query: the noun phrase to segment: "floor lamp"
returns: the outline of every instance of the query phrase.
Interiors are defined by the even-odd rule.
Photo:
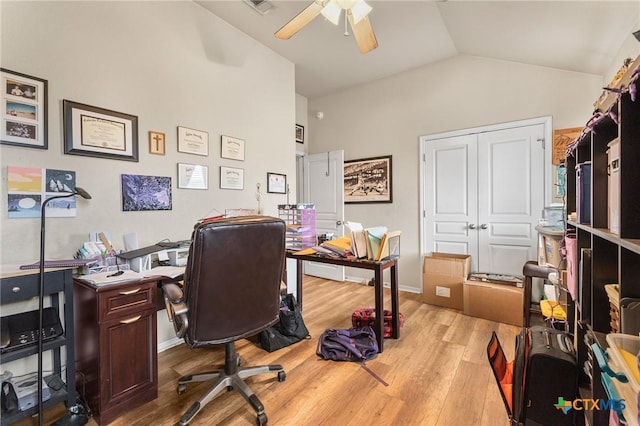
[[[85,199],[92,199],[91,195],[80,187],[76,187],[74,191],[54,196],[47,199],[42,203],[41,210],[41,223],[40,246],[39,273],[39,305],[38,314],[39,318],[38,339],[38,372],[37,387],[38,409],[38,425],[42,426],[43,422],[43,403],[42,399],[43,393],[43,388],[42,384],[43,380],[43,342],[42,338],[43,320],[44,279],[45,255],[45,219],[46,215],[45,210],[47,204],[53,200],[70,197],[78,195]]]

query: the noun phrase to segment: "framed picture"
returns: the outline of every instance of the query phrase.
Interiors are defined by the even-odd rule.
[[[2,86],[1,98],[1,118],[0,143],[10,145],[43,149],[48,149],[47,80],[41,79],[5,69],[0,68],[0,78]]]
[[[64,154],[69,154],[132,161],[138,162],[138,117],[133,115],[123,113],[83,104],[63,99]]]
[[[277,193],[284,194],[287,192],[286,175],[282,174],[267,172],[267,193]]]
[[[178,188],[193,189],[208,189],[208,167],[200,165],[178,163]]]
[[[222,135],[221,138],[221,157],[231,159],[243,161],[245,160],[245,141],[241,139],[235,138],[230,136]]]
[[[243,190],[244,182],[244,170],[240,168],[236,168],[221,166],[220,169],[220,189],[228,189]]]
[[[297,124],[295,126],[295,138],[297,143],[304,143],[304,126]]]
[[[344,199],[345,203],[392,203],[392,155],[386,156],[344,161]]]
[[[148,131],[149,139],[149,152],[152,154],[161,155],[165,155],[166,151],[165,137],[165,133],[153,131]]]
[[[121,176],[123,204],[123,211],[147,211],[172,210],[171,177],[151,176],[123,174]]]
[[[178,151],[181,152],[205,156],[208,156],[209,140],[208,132],[178,126]]]

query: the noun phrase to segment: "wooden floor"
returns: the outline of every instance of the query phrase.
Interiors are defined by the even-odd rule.
[[[390,385],[386,387],[377,381],[356,363],[344,363],[320,360],[315,353],[318,336],[327,328],[347,328],[351,326],[350,315],[356,309],[373,305],[373,288],[359,284],[335,282],[306,276],[304,282],[304,320],[313,338],[269,354],[249,341],[240,341],[236,345],[245,365],[282,364],[287,372],[286,382],[278,382],[274,373],[249,378],[247,382],[263,403],[271,425],[508,425],[506,413],[486,357],[486,346],[493,330],[497,331],[508,359],[513,359],[513,343],[518,327],[466,316],[458,311],[420,303],[420,295],[400,292],[400,305],[405,321],[400,340],[386,339],[383,353],[366,364]],[[174,425],[197,397],[207,388],[205,383],[191,385],[183,395],[176,395],[176,380],[182,375],[210,369],[223,363],[223,348],[190,350],[182,344],[159,354],[159,396],[156,400],[126,414],[111,424],[118,426]],[[227,392],[208,404],[195,418],[191,425],[254,425],[257,419],[250,405],[236,392]],[[46,411],[45,425],[64,414],[64,404]],[[36,424],[35,420],[27,419],[18,424],[23,426]],[[385,307],[390,306],[390,294],[385,292]],[[96,426],[96,422],[91,418],[88,426]]]

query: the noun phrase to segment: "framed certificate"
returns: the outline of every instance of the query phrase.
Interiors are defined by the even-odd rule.
[[[228,189],[243,190],[244,184],[244,170],[240,168],[236,168],[221,166],[220,169],[220,189]]]
[[[195,189],[208,189],[208,167],[200,165],[178,163],[178,188]]]
[[[231,159],[243,161],[245,160],[245,141],[241,139],[223,135],[221,137],[221,157]]]
[[[277,193],[284,194],[287,192],[286,175],[282,174],[267,172],[267,193]]]
[[[83,104],[63,99],[64,154],[89,156],[132,161],[138,162],[138,117],[133,115],[123,113]]]
[[[208,132],[179,126],[178,129],[178,151],[181,152],[205,156],[208,156],[209,140]]]

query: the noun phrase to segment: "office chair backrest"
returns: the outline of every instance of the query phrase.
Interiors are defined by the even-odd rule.
[[[282,279],[285,250],[285,223],[280,219],[264,216],[247,216],[218,220],[197,224],[194,229],[188,262],[185,274],[184,296],[188,309],[189,324],[185,337],[186,342],[192,347],[225,343],[253,335],[277,321],[280,301],[280,283]]]

